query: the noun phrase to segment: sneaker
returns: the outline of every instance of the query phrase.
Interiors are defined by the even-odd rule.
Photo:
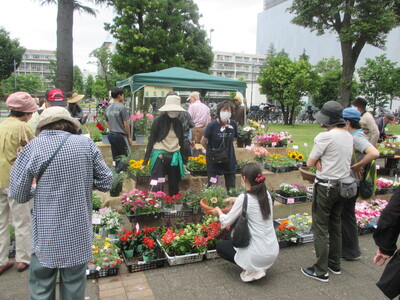
[[[354,258],[340,257],[344,260],[349,261],[356,261],[361,259],[362,258],[361,254],[360,256],[358,256]]]
[[[261,271],[253,272],[247,271],[243,271],[240,275],[241,278],[243,282],[249,282],[253,281],[258,280],[266,276],[266,271],[264,270],[259,270]]]
[[[320,275],[318,276],[315,271],[314,267],[304,268],[303,266],[300,271],[306,276],[322,282],[328,282],[329,280],[329,274],[327,273],[323,275]]]
[[[337,267],[329,266],[328,265],[328,270],[332,273],[338,275],[342,274],[341,273],[341,269]]]

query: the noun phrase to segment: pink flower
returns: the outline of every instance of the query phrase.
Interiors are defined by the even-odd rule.
[[[135,122],[137,118],[137,116],[135,115],[131,115],[130,118],[131,121]]]
[[[104,257],[103,260],[103,261],[107,262],[109,260],[108,257]]]
[[[151,120],[155,117],[151,114],[146,114],[146,116],[148,120]]]

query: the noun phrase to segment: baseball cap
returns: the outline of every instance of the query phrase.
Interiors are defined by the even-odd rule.
[[[59,89],[52,89],[48,94],[47,100],[50,105],[53,106],[60,106],[64,107],[68,104],[67,103],[65,100],[63,91]]]

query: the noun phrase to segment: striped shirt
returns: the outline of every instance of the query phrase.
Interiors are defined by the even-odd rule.
[[[24,203],[34,198],[32,218],[31,250],[37,257],[42,266],[49,268],[66,268],[86,263],[92,259],[91,245],[93,236],[91,222],[92,203],[91,196],[93,187],[102,191],[106,191],[111,188],[112,180],[112,173],[105,163],[98,148],[92,141],[81,135],[71,135],[48,166],[37,185],[36,189],[31,189],[32,180],[37,177],[41,166],[46,162],[60,144],[67,132],[56,130],[45,130],[35,139],[30,142],[19,154],[11,171],[10,196],[20,203]]]

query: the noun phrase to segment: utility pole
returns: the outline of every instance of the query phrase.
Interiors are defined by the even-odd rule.
[[[253,89],[254,73],[254,61],[252,62],[251,77],[251,96],[250,107],[253,106]]]
[[[14,84],[15,88],[14,91],[17,92],[17,80],[16,67],[16,63],[15,58],[13,62],[14,62]]]
[[[210,28],[210,47],[212,47],[212,32],[214,32],[214,31],[213,27],[211,30]]]

